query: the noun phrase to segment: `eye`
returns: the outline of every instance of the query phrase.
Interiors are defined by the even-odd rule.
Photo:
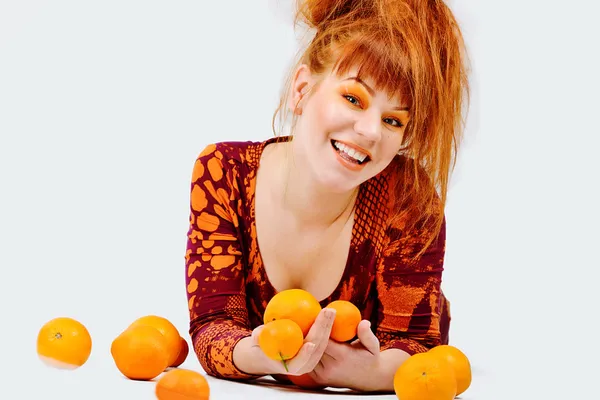
[[[349,94],[345,94],[347,95],[343,95],[344,98],[354,105],[359,107],[361,106],[360,102],[361,101],[354,96]]]
[[[399,128],[403,127],[404,125],[398,119],[392,118],[385,118],[384,121],[394,127]]]

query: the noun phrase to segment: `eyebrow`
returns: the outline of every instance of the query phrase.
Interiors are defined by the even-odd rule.
[[[375,95],[375,92],[368,84],[358,77],[351,77],[344,79],[344,81],[351,80],[357,81],[359,83],[364,86],[366,90],[370,93],[371,97]],[[405,107],[397,106],[392,108],[395,110],[404,111],[410,111],[410,107]]]

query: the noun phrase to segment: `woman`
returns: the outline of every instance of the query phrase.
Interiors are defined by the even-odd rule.
[[[300,2],[298,15],[314,29],[315,36],[291,72],[278,111],[285,123],[288,110],[292,114],[291,134],[259,142],[223,142],[209,145],[197,158],[192,175],[190,224],[186,257],[186,279],[190,318],[190,331],[196,355],[207,374],[228,379],[250,379],[266,375],[308,375],[321,385],[368,391],[392,391],[395,369],[411,355],[448,342],[449,309],[441,288],[445,240],[444,208],[448,179],[462,127],[461,111],[468,91],[461,34],[449,8],[440,0],[314,0]],[[334,315],[324,308],[311,329],[299,354],[284,368],[282,363],[266,358],[256,343],[266,305],[275,293],[291,288],[303,288],[314,295],[323,307],[335,299],[349,300],[360,308],[363,317],[355,344],[328,341]]]

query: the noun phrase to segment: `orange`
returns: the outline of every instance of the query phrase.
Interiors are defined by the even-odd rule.
[[[181,337],[175,326],[167,319],[163,317],[154,315],[148,315],[137,319],[129,326],[146,325],[156,328],[159,332],[165,336],[167,349],[169,355],[168,358],[168,365],[174,364],[179,355],[181,344]]]
[[[201,374],[195,371],[184,369],[174,369],[165,373],[158,381],[155,387],[155,393],[158,400],[208,400],[210,396],[210,387],[205,377]]]
[[[265,324],[272,321],[282,319],[290,319],[297,323],[300,327],[305,338],[311,327],[321,310],[320,304],[314,296],[307,291],[300,289],[289,289],[280,292],[273,296],[265,308],[264,319]]]
[[[163,334],[157,329],[151,326],[145,325],[137,325],[128,328],[113,340],[110,351],[114,361],[118,369],[125,377],[135,380],[150,380],[156,377],[164,371],[168,366],[169,351],[167,340]]]
[[[288,375],[289,380],[294,384],[299,387],[307,389],[321,389],[327,387],[320,384],[313,380],[313,378],[309,374],[297,375],[299,376]]]
[[[332,308],[336,310],[336,314],[330,336],[333,339],[339,342],[345,342],[354,338],[357,334],[358,324],[362,321],[362,316],[359,309],[351,302],[343,300],[338,300],[330,303],[326,308]]]
[[[431,354],[442,357],[452,366],[455,374],[457,385],[457,396],[465,392],[470,387],[472,378],[472,374],[470,362],[466,355],[459,349],[450,345],[440,345],[428,350]]]
[[[78,321],[67,317],[59,317],[46,322],[41,328],[37,337],[37,352],[40,359],[45,363],[50,366],[62,369],[76,369],[82,366],[88,359],[91,353],[92,343],[90,334],[84,325]]]
[[[279,319],[265,324],[258,337],[258,343],[263,352],[270,358],[274,360],[282,360],[287,372],[287,366],[285,361],[294,357],[300,350],[304,342],[304,338],[301,330],[297,323],[288,319]]]
[[[452,368],[445,360],[427,352],[414,354],[401,364],[395,373],[393,382],[394,390],[399,400],[452,400],[456,395],[457,390],[456,381]]]
[[[177,367],[181,365],[186,359],[189,353],[189,346],[186,340],[182,337],[180,339],[180,350],[177,358],[173,364],[169,366],[172,367]]]

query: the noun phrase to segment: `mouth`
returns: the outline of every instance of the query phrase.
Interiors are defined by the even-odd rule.
[[[360,150],[355,147],[349,145],[345,143],[331,139],[331,145],[341,158],[350,163],[362,166],[371,160],[370,155],[364,150]]]

